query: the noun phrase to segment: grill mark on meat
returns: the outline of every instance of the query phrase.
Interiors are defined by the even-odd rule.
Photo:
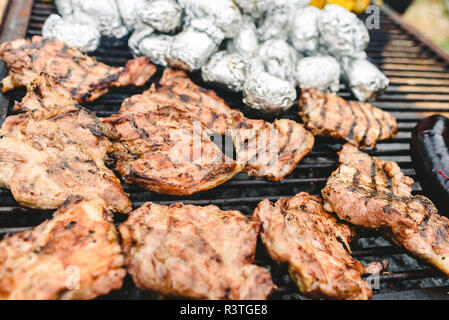
[[[290,199],[283,198],[278,200],[274,205],[268,200],[261,201],[253,214],[251,219],[258,222],[261,229],[260,237],[271,258],[280,264],[287,263],[290,276],[300,289],[301,293],[309,297],[316,298],[347,299],[369,299],[372,294],[370,287],[360,277],[367,271],[359,262],[350,256],[349,242],[352,234],[351,228],[337,221],[332,214],[327,213],[324,209],[321,199],[302,192]]]
[[[300,103],[299,113],[305,125],[314,135],[323,136],[327,136],[344,139],[353,144],[362,148],[369,147],[375,148],[377,141],[387,139],[394,136],[395,132],[390,135],[385,134],[391,129],[396,130],[396,120],[386,112],[367,103],[361,103],[354,101],[347,101],[333,93],[323,93],[312,89],[304,90],[303,88]]]
[[[340,118],[338,122],[337,121],[336,131],[339,132],[340,132],[341,127],[344,120],[344,116],[343,109],[340,103],[341,102],[337,100],[338,112],[338,113],[340,116]]]
[[[375,190],[376,192],[377,190],[377,182],[376,184],[377,169],[375,161],[372,161],[371,166],[371,174],[370,172],[372,186]]]
[[[358,121],[358,117],[354,111],[352,104],[349,102],[345,101],[345,103],[348,105],[353,116],[353,121],[351,124],[349,132],[347,136],[348,139],[354,139],[355,133],[354,131]]]
[[[73,48],[68,48],[63,42],[46,40],[36,35],[31,40],[19,39],[7,43],[3,43],[0,47],[0,56],[5,62],[10,71],[8,76],[2,80],[2,92],[26,85],[43,72],[52,75],[62,85],[71,92],[74,98],[79,102],[91,102],[107,92],[109,87],[113,87],[133,85],[140,86],[146,83],[156,71],[155,66],[149,64],[149,59],[142,57],[128,61],[125,67],[111,67],[97,61],[92,57],[85,55]]]
[[[359,151],[356,147],[345,144],[339,154],[340,166],[330,177],[322,193],[325,200],[327,209],[336,213],[340,218],[358,226],[382,231],[394,242],[399,244],[415,255],[434,265],[446,274],[449,274],[449,261],[445,258],[449,256],[449,219],[439,215],[437,210],[430,200],[423,196],[413,196],[412,191],[413,179],[404,176],[396,163],[384,161],[370,156]],[[368,175],[372,176],[373,162],[376,163],[377,184],[373,186],[373,180],[370,181]],[[358,185],[354,185],[354,176],[360,172],[360,176],[357,180]]]
[[[237,211],[222,211],[216,206],[199,207],[180,203],[169,206],[147,203],[131,213],[130,218],[119,226],[128,269],[137,287],[143,290],[149,290],[172,296],[202,299],[265,299],[275,287],[272,282],[270,274],[264,268],[252,265],[256,248],[258,228],[256,224]],[[147,250],[148,245],[152,250]]]
[[[328,103],[328,99],[326,95],[324,98],[324,101],[321,107],[321,111],[320,113],[322,121],[322,127],[326,126],[325,125],[326,115],[326,108]]]

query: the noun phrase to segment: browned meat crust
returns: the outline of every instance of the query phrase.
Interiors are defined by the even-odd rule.
[[[321,199],[305,193],[300,193],[290,199],[279,199],[274,206],[267,200],[262,201],[255,210],[252,220],[257,222],[261,228],[260,236],[269,254],[277,263],[288,263],[290,276],[304,295],[315,298],[342,299],[369,299],[372,294],[371,287],[360,277],[367,271],[359,262],[350,256],[348,243],[351,239],[352,231],[348,226],[340,223],[330,214],[324,211]]]
[[[299,124],[291,120],[276,120],[274,124],[261,120],[252,120],[245,117],[240,111],[231,109],[227,104],[212,91],[200,87],[191,81],[185,72],[171,69],[166,69],[160,82],[164,87],[158,88],[152,87],[141,95],[131,97],[123,102],[120,112],[129,112],[140,113],[166,106],[175,107],[183,111],[193,119],[201,122],[213,133],[232,136],[237,154],[237,160],[249,175],[267,178],[274,181],[279,181],[292,172],[299,162],[311,151],[314,141],[313,136]]]
[[[264,269],[253,264],[257,238],[258,226],[237,211],[222,211],[216,206],[201,207],[181,204],[163,206],[152,203],[147,203],[131,213],[127,221],[118,227],[123,240],[122,246],[128,271],[132,276],[137,286],[142,289],[155,291],[166,295],[205,299],[265,299],[274,288],[270,274]]]
[[[237,161],[245,164],[244,170],[249,176],[266,177],[273,181],[279,181],[292,172],[301,160],[312,150],[314,143],[314,136],[302,126],[294,121],[286,119],[276,119],[273,124],[262,120],[253,120],[245,118],[241,112],[233,110],[235,129],[234,144],[236,149]]]
[[[100,199],[86,201],[77,196],[73,196],[64,203],[51,219],[46,221],[33,229],[3,239],[0,243],[0,299],[92,299],[100,295],[106,294],[112,290],[121,288],[126,271],[122,268],[124,260],[118,240],[118,235],[112,222],[112,217],[104,211],[104,203]]]
[[[104,120],[113,126],[115,139],[113,144],[115,157],[118,158],[116,169],[127,183],[134,183],[146,189],[159,193],[175,195],[188,195],[215,187],[234,177],[242,169],[237,163],[224,155],[221,151],[210,139],[207,133],[207,129],[197,120],[196,124],[189,116],[173,107],[166,107],[144,113],[121,113]]]
[[[87,199],[102,198],[110,209],[119,212],[129,212],[131,208],[130,200],[123,190],[119,180],[105,165],[108,150],[112,144],[105,136],[106,132],[100,120],[92,113],[82,108],[78,107],[67,91],[56,84],[51,77],[39,76],[29,87],[27,95],[19,105],[28,112],[7,118],[0,131],[3,137],[0,141],[0,186],[10,189],[15,199],[22,205],[35,208],[50,209],[57,208],[72,194],[78,194]]]
[[[141,57],[128,62],[125,67],[112,67],[96,61],[96,59],[66,46],[63,42],[43,40],[40,36],[34,36],[31,40],[19,39],[7,43],[3,43],[0,47],[0,57],[6,64],[9,69],[9,75],[1,81],[1,91],[5,92],[31,83],[34,78],[42,72],[46,72],[54,77],[65,87],[78,102],[90,102],[107,93],[109,87],[118,87],[132,85],[143,86],[156,71],[156,66],[149,64],[149,58]]]
[[[396,162],[388,162],[365,154],[350,144],[345,144],[339,154],[340,166],[330,177],[325,188],[321,191],[326,203],[326,209],[337,213],[340,218],[355,225],[373,229],[381,229],[393,241],[407,250],[434,265],[444,272],[449,275],[449,219],[438,214],[437,210],[430,200],[423,196],[412,196],[411,191],[411,185],[415,182],[409,177],[404,176]]]
[[[303,90],[300,102],[300,114],[306,126],[314,135],[327,136],[344,139],[354,145],[364,147],[371,147],[375,148],[378,141],[394,138],[397,132],[397,126],[396,119],[388,113],[367,103],[345,100],[334,93],[324,93],[311,89],[307,90]]]

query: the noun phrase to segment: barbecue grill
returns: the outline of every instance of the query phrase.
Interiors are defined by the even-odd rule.
[[[391,83],[386,93],[373,104],[391,113],[397,118],[399,132],[395,139],[378,143],[378,150],[368,152],[383,159],[397,161],[406,175],[416,178],[411,160],[409,143],[412,130],[419,120],[435,112],[449,114],[449,56],[405,23],[385,4],[381,9],[381,19],[380,30],[370,30],[371,41],[367,51],[371,61],[378,65],[390,79]],[[284,196],[290,197],[301,191],[319,195],[328,177],[337,166],[337,152],[343,143],[319,137],[313,150],[286,179],[277,183],[240,174],[230,181],[217,188],[187,197],[179,197],[160,195],[144,190],[132,185],[124,185],[125,191],[129,193],[135,209],[146,201],[154,201],[161,204],[170,204],[178,202],[199,205],[214,204],[225,210],[239,210],[249,216],[260,201],[266,198],[274,201]],[[374,231],[358,230],[360,238],[352,244],[352,255],[363,262],[390,260],[389,272],[379,275],[373,283],[379,284],[374,291],[374,299],[449,299],[449,280],[435,268],[406,254],[404,250],[391,244]],[[56,11],[53,2],[24,0],[11,2],[5,15],[0,37],[1,42],[12,40],[19,37],[40,35],[45,18]],[[52,212],[32,210],[18,206],[8,190],[0,189],[0,239],[5,235],[30,229],[51,216]],[[290,279],[286,269],[273,263],[260,244],[257,250],[255,263],[270,268],[275,284],[280,288],[270,296],[275,299],[305,299]],[[109,93],[93,103],[86,106],[102,118],[117,112],[123,99],[143,91],[143,88],[112,88]],[[132,57],[126,45],[112,47],[105,42],[94,54],[102,62],[112,65],[122,65]],[[151,294],[139,291],[128,276],[122,289],[100,298],[138,299],[153,298]],[[14,100],[19,100],[25,95],[25,90],[15,90],[10,96],[0,96],[0,122],[8,115],[16,113],[12,108]],[[249,117],[260,117],[244,107],[238,94],[229,94],[217,91],[232,107],[239,108]],[[346,98],[350,97],[349,90],[343,85],[341,95]],[[283,117],[301,121],[293,111]],[[423,192],[417,182],[413,187],[415,195]],[[116,224],[126,219],[126,215],[115,215]],[[203,85],[197,75],[193,74],[193,79]],[[6,69],[2,66],[0,73],[7,73]]]

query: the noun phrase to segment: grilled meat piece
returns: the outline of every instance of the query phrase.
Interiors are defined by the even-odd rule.
[[[9,69],[9,75],[1,81],[1,89],[3,93],[17,87],[26,86],[38,75],[42,72],[50,74],[64,86],[78,102],[90,102],[107,93],[109,87],[119,87],[131,85],[143,86],[156,71],[156,66],[149,64],[149,58],[142,57],[128,61],[125,67],[112,67],[99,62],[94,58],[86,55],[75,49],[67,47],[63,42],[45,40],[41,37],[35,36],[31,40],[19,39],[0,45],[0,57],[6,64]]]
[[[52,78],[44,75],[39,77],[29,86],[27,95],[19,105],[28,112],[8,117],[1,128],[0,133],[3,137],[0,141],[0,186],[9,188],[17,202],[25,206],[44,209],[58,208],[71,194],[78,194],[87,199],[102,198],[110,209],[123,213],[131,211],[131,203],[121,186],[119,179],[104,165],[111,142],[105,137],[106,131],[101,122],[94,114],[85,109],[78,107],[67,91],[56,84]]]
[[[411,186],[414,182],[412,178],[403,175],[398,165],[394,162],[388,162],[365,154],[350,144],[345,144],[339,154],[340,166],[331,176],[322,192],[325,202],[326,210],[334,212],[342,219],[352,224],[372,229],[381,229],[394,242],[419,257],[434,265],[449,276],[449,219],[438,214],[437,210],[430,200],[423,196],[413,196]]]
[[[303,92],[300,101],[300,115],[304,122],[306,127],[315,135],[322,136],[330,136],[336,138],[342,138],[354,145],[364,147],[371,147],[375,148],[378,141],[394,138],[397,132],[397,126],[396,119],[388,113],[367,103],[345,100],[334,93],[324,93],[311,89],[301,91]]]
[[[330,214],[324,210],[321,199],[305,193],[300,193],[290,199],[284,198],[279,200],[273,205],[268,199],[260,202],[251,219],[260,225],[261,229],[260,236],[270,256],[278,263],[287,263],[289,267],[289,274],[304,295],[315,298],[346,299],[369,299],[372,294],[371,287],[360,277],[367,271],[360,263],[349,255],[349,243],[353,231],[346,225],[340,223]]]
[[[176,107],[195,120],[202,122],[212,133],[232,136],[237,155],[237,160],[249,175],[267,178],[274,181],[279,181],[292,172],[302,158],[306,156],[312,149],[314,141],[314,137],[299,124],[291,120],[276,120],[274,124],[261,120],[252,120],[245,117],[240,111],[231,109],[227,104],[212,91],[200,87],[191,81],[185,72],[171,69],[166,69],[160,82],[164,86],[160,88],[152,87],[141,95],[131,97],[123,102],[120,112],[125,113],[131,112],[141,113],[167,106]]]
[[[270,274],[263,268],[252,264],[255,252],[258,230],[257,224],[249,220],[238,211],[222,211],[216,206],[201,207],[190,205],[177,204],[169,206],[147,203],[131,213],[127,221],[118,226],[123,241],[122,246],[125,256],[125,263],[137,286],[141,289],[155,291],[166,295],[205,299],[265,299],[274,288]]]
[[[244,117],[241,112],[233,110],[235,129],[234,143],[238,162],[245,164],[244,170],[249,176],[266,177],[273,181],[279,181],[292,172],[300,161],[312,150],[314,143],[314,136],[302,126],[294,121],[286,119],[278,119],[271,123],[261,120],[252,120]]]
[[[7,237],[0,242],[0,299],[91,299],[108,293],[112,290],[121,288],[126,271],[122,268],[124,260],[112,218],[104,209],[104,202],[100,199],[87,201],[78,196],[71,196],[54,215],[52,219],[46,221],[33,229]]]
[[[217,96],[214,91],[205,89],[195,84],[183,70],[166,69],[159,83],[164,87],[161,91],[167,95],[172,96],[169,102],[188,113],[197,120],[199,120],[213,132],[222,135],[231,135],[234,128],[234,124],[232,110],[223,99]]]
[[[162,107],[157,110],[144,113],[122,113],[112,116],[104,121],[113,126],[115,132],[112,136],[117,136],[113,143],[115,157],[118,159],[116,169],[127,183],[134,183],[146,189],[159,193],[175,195],[188,195],[215,187],[234,177],[242,169],[237,163],[223,154],[220,150],[211,140],[207,133],[207,129],[198,121],[194,122],[191,118],[182,111],[172,107]]]

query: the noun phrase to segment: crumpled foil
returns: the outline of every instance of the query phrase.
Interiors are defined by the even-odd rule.
[[[302,53],[308,55],[312,55],[316,53],[318,48],[319,31],[318,28],[318,19],[320,15],[321,11],[317,8],[312,6],[308,6],[297,10],[293,18],[293,19],[289,36],[291,42],[296,49]]]
[[[284,110],[288,110],[293,104],[297,97],[296,91],[294,85],[287,81],[272,75],[264,71],[263,63],[256,58],[254,58],[248,63],[247,70],[247,77],[245,81],[243,93],[244,97],[243,101],[247,106],[268,113],[277,114]]]
[[[128,41],[128,45],[130,50],[134,57],[137,57],[142,55],[141,51],[140,50],[140,43],[146,38],[150,36],[154,33],[154,29],[149,26],[146,26],[141,29],[137,30],[136,29],[130,37]]]
[[[257,19],[261,18],[264,13],[268,8],[272,0],[234,0],[234,1],[239,7],[243,13],[250,15],[253,19]]]
[[[341,69],[339,63],[334,57],[328,56],[316,56],[312,57],[305,57],[298,62],[296,69],[296,77],[300,88],[305,89],[316,89],[322,91],[338,92],[340,87],[340,81]]]
[[[117,6],[121,17],[127,29],[130,31],[141,28],[141,24],[140,15],[145,9],[149,7],[150,1],[146,0],[116,0]]]
[[[59,14],[63,17],[71,15],[73,13],[72,0],[55,0],[55,5]]]
[[[151,62],[163,66],[167,66],[166,58],[169,53],[173,38],[173,36],[166,35],[160,34],[154,34],[145,38],[140,42],[139,46],[139,50],[141,54],[145,56],[150,57]]]
[[[246,76],[246,65],[242,57],[237,53],[229,53],[225,51],[220,51],[211,56],[207,64],[201,68],[203,81],[225,84],[226,88],[232,91],[238,92],[242,91]]]
[[[71,2],[74,15],[76,15],[81,12],[89,15],[96,20],[100,31],[103,36],[114,39],[123,39],[128,33],[128,29],[123,25],[115,0],[72,0]]]
[[[258,41],[256,25],[250,17],[245,15],[242,19],[242,23],[240,29],[234,38],[229,40],[227,44],[227,50],[230,52],[234,52],[239,53],[243,57],[248,58],[253,56],[258,53],[259,47],[259,41]]]
[[[212,20],[214,24],[222,30],[226,38],[232,38],[238,33],[242,20],[242,16],[240,10],[232,0],[216,0],[212,1],[208,0],[181,0],[181,6],[185,8],[185,24],[189,27],[191,21],[204,18],[207,18]]]
[[[346,61],[342,65],[344,69],[344,77],[352,91],[359,101],[371,101],[383,94],[389,84],[389,80],[377,67],[367,60],[363,59],[354,59],[346,58]]]
[[[53,14],[48,17],[44,24],[42,31],[43,38],[49,40],[56,40],[65,42],[67,46],[75,48],[83,52],[95,51],[99,46],[101,35],[95,22],[91,17],[79,13],[76,15],[70,15],[63,18],[57,14]]]
[[[174,37],[167,60],[168,64],[189,71],[198,70],[206,63],[209,58],[218,48],[218,47],[224,38],[223,32],[209,19],[197,19],[191,21],[190,26]]]
[[[310,0],[274,0],[269,2],[269,5],[267,10],[259,23],[258,36],[260,41],[264,41],[275,38],[287,40],[291,24],[295,13],[299,8],[303,8],[309,4]]]
[[[295,69],[298,59],[298,52],[285,41],[281,39],[272,39],[261,44],[258,54],[258,57],[264,65],[265,71],[275,76],[288,81],[294,85],[296,85]]]
[[[336,57],[352,56],[366,49],[370,40],[367,28],[362,21],[358,19],[356,15],[350,12],[344,8],[337,5],[327,5],[322,11],[318,21],[318,26],[320,33],[320,45],[325,47],[330,54]]]
[[[142,22],[149,25],[159,32],[167,33],[175,30],[182,25],[182,9],[176,1],[172,0],[153,0],[149,6],[140,13],[140,17]]]

